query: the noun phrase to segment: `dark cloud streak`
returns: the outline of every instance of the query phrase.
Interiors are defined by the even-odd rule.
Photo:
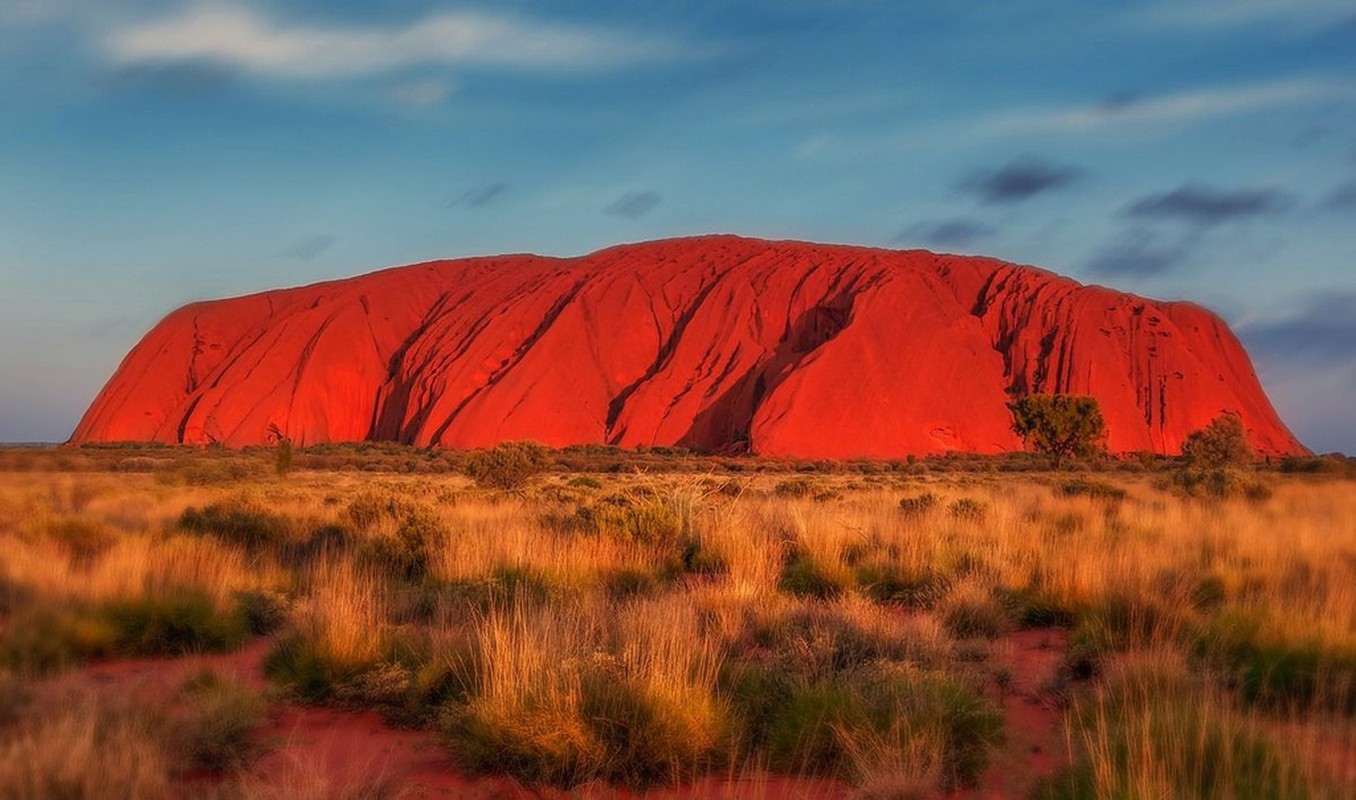
[[[1084,176],[1084,169],[1075,166],[1055,164],[1029,158],[1015,161],[996,169],[978,171],[961,181],[958,187],[961,192],[973,195],[986,204],[1012,204],[1025,201],[1038,195],[1064,189]]]
[[[1146,229],[1134,228],[1126,232],[1097,251],[1086,264],[1087,273],[1102,277],[1134,276],[1141,277],[1152,277],[1173,271],[1189,260],[1198,241],[1195,236],[1184,236],[1166,242],[1162,235]]]
[[[326,234],[317,234],[299,240],[285,247],[280,253],[284,257],[301,260],[310,260],[319,256],[331,248],[337,241],[336,237]]]
[[[447,208],[463,207],[474,209],[484,208],[500,198],[508,190],[508,185],[502,181],[491,184],[474,187],[467,190],[447,204]]]
[[[1265,356],[1281,358],[1291,361],[1304,361],[1330,364],[1356,362],[1356,292],[1339,291],[1314,297],[1295,314],[1279,320],[1240,328],[1240,336],[1250,348]]]
[[[895,241],[901,243],[921,243],[925,245],[939,247],[964,247],[989,237],[997,232],[994,228],[978,220],[964,217],[941,220],[921,221],[909,226],[896,237]]]
[[[651,213],[661,202],[662,198],[658,193],[651,191],[626,193],[615,200],[604,209],[604,213],[633,220],[637,220]]]
[[[1328,195],[1323,204],[1325,208],[1332,210],[1356,210],[1356,181],[1352,181],[1339,186]]]
[[[131,64],[100,73],[97,78],[97,83],[105,88],[119,91],[140,90],[176,95],[195,95],[214,94],[228,89],[235,85],[239,77],[238,71],[226,65],[205,61],[173,62]]]
[[[1122,217],[1143,220],[1177,221],[1200,227],[1209,227],[1248,218],[1270,215],[1284,211],[1290,204],[1288,197],[1277,189],[1267,188],[1224,190],[1196,184],[1186,184],[1172,191],[1143,197],[1133,202],[1121,212]]]

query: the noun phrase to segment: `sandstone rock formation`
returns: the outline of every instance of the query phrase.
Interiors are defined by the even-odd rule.
[[[352,440],[388,440],[462,448],[530,438],[556,447],[576,443],[686,446],[697,450],[822,458],[896,457],[957,451],[991,453],[1020,449],[1005,405],[1011,392],[1080,393],[1099,397],[1113,451],[1176,453],[1187,435],[1226,411],[1241,414],[1255,448],[1268,455],[1304,452],[1267,400],[1242,347],[1218,317],[1190,303],[1158,303],[999,260],[711,235],[622,246],[571,259],[510,256],[431,262],[321,284],[185,306],[166,317],[132,350],[74,431],[72,442],[122,441],[243,445],[266,443],[273,429],[301,445]]]

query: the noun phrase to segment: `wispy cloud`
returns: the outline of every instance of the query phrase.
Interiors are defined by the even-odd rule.
[[[1356,19],[1356,9],[1349,0],[1162,0],[1130,13],[1133,20],[1151,28],[1175,30],[1224,30],[1246,26],[1263,25],[1288,31],[1310,32]]]
[[[404,105],[429,107],[440,105],[450,97],[457,89],[456,84],[450,81],[437,79],[414,80],[390,88],[388,95],[391,99]]]
[[[666,37],[596,26],[552,21],[531,17],[478,11],[439,12],[403,26],[346,26],[283,22],[241,5],[222,4],[193,7],[169,16],[113,29],[103,40],[111,59],[120,64],[190,61],[218,63],[252,73],[292,79],[313,79],[373,75],[410,67],[434,65],[469,65],[521,69],[597,69],[616,68],[641,62],[679,58],[691,54],[683,45]]]
[[[1356,92],[1350,83],[1314,77],[1300,77],[1248,85],[1195,89],[1153,96],[1120,95],[1105,101],[1077,106],[1018,109],[1000,113],[988,119],[981,127],[996,134],[1029,133],[1078,133],[1131,128],[1177,125],[1332,98],[1356,96]]]
[[[1038,105],[1013,107],[984,115],[904,128],[881,134],[819,133],[799,143],[793,155],[801,159],[844,154],[873,157],[943,144],[953,147],[966,143],[975,144],[995,140],[1060,136],[1083,138],[1151,134],[1160,134],[1185,126],[1230,117],[1334,100],[1356,99],[1356,87],[1349,81],[1310,75],[1248,84],[1194,88],[1159,94],[1121,93],[1099,101],[1070,105]]]

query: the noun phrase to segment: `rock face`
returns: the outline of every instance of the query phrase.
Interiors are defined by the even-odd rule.
[[[684,446],[699,450],[817,458],[896,457],[957,451],[993,454],[1022,448],[1010,428],[1009,393],[1076,393],[1097,396],[1108,424],[1111,451],[1177,453],[1187,435],[1227,410],[1241,415],[1255,448],[1268,455],[1305,452],[1271,407],[1239,342],[1216,316],[1192,304],[1154,302],[991,259],[715,236],[621,246],[574,259],[511,256],[430,262],[337,281],[185,306],[166,317],[132,350],[78,425],[71,442],[146,441],[240,446],[265,443],[276,430],[300,445],[357,440],[396,440],[423,446],[476,447],[525,438],[556,446],[580,443]]]

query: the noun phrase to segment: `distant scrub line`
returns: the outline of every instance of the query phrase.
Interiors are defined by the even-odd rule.
[[[1061,463],[1051,456],[1031,451],[986,455],[958,453],[889,460],[806,460],[778,457],[735,457],[703,453],[680,447],[652,447],[630,450],[604,445],[576,445],[553,449],[511,441],[509,449],[525,448],[540,469],[529,467],[529,475],[539,471],[594,474],[727,472],[734,474],[786,473],[817,474],[902,474],[918,476],[955,473],[1029,473],[1055,470],[1124,473],[1164,473],[1179,467],[1184,459],[1145,453]],[[93,443],[74,448],[61,447],[38,449],[0,447],[0,471],[115,471],[163,474],[166,481],[198,485],[263,477],[277,471],[277,449],[256,446],[235,450],[213,447],[181,446],[146,443]],[[417,447],[387,442],[359,442],[314,445],[289,451],[288,471],[329,471],[439,475],[471,473],[493,467],[499,456],[488,457],[495,449],[475,451]],[[1319,456],[1291,456],[1265,460],[1261,466],[1267,471],[1296,475],[1356,477],[1356,458],[1335,454]],[[798,484],[794,478],[783,481],[786,492],[795,492]]]

